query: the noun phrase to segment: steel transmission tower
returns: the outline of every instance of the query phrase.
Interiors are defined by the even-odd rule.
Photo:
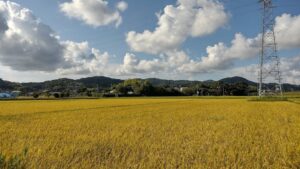
[[[262,5],[263,9],[263,22],[262,39],[260,59],[259,68],[259,78],[258,95],[261,97],[271,95],[278,95],[282,96],[282,90],[280,64],[280,59],[277,52],[277,47],[274,29],[275,21],[274,22],[273,11],[274,7],[272,1],[273,0],[261,0],[259,1]]]

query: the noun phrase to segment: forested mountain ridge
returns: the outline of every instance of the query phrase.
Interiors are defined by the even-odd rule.
[[[52,92],[68,92],[72,91],[74,92],[91,90],[96,91],[109,91],[114,89],[121,84],[123,84],[126,80],[110,78],[111,77],[97,76],[93,76],[95,77],[90,77],[78,79],[77,80],[65,78],[52,80],[43,82],[21,83],[7,81],[0,79],[0,91],[4,92],[7,91],[15,91],[13,90],[21,91],[24,93],[49,91]],[[220,88],[233,90],[235,88],[246,87],[254,93],[257,86],[257,83],[246,79],[242,77],[236,77],[238,76],[221,79],[217,81],[213,80],[201,81],[177,80],[170,80],[153,78],[143,79],[135,79],[141,81],[146,81],[154,87],[159,88],[159,90],[166,89],[171,90],[182,90],[185,88],[192,88],[194,92],[201,89],[206,89],[209,91],[216,89],[220,90]],[[287,84],[283,84],[284,91],[300,91],[300,85]],[[269,84],[270,86],[273,84]]]

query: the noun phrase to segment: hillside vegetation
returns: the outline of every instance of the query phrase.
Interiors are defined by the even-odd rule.
[[[100,76],[96,77],[90,77],[76,80],[70,79],[59,79],[37,83],[17,83],[0,80],[0,92],[9,92],[17,91],[22,96],[28,96],[36,98],[41,96],[46,97],[89,97],[104,97],[127,96],[190,96],[194,95],[203,96],[250,96],[257,95],[257,84],[242,77],[232,77],[223,79],[216,81],[211,80],[205,81],[172,80],[157,79],[153,78],[145,79],[133,79],[123,80]],[[285,92],[300,91],[300,85],[283,84],[283,88]],[[269,89],[274,89],[275,84],[267,84]]]

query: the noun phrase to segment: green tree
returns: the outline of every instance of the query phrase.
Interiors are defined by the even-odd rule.
[[[38,98],[40,94],[36,92],[33,93],[33,98],[37,99]]]

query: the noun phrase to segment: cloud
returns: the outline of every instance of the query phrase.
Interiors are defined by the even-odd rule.
[[[8,28],[8,26],[4,17],[4,15],[3,17],[1,12],[0,15],[0,35],[2,35]]]
[[[283,83],[287,83],[296,84],[300,85],[300,55],[297,56],[284,58],[281,59],[281,63],[280,67],[282,71],[282,73]],[[257,81],[258,77],[258,65],[256,64],[252,64],[247,66],[241,67],[233,68],[226,72],[228,72],[229,73],[224,75],[227,76],[233,76],[237,75],[238,76],[242,76],[253,81]],[[269,79],[267,80],[272,80],[270,79]]]
[[[253,39],[248,39],[244,37],[241,33],[237,33],[231,43],[231,47],[227,47],[224,43],[219,42],[221,43],[216,44],[213,46],[208,46],[206,50],[207,52],[207,56],[204,56],[198,61],[191,60],[188,64],[184,64],[178,69],[181,71],[187,73],[206,73],[211,71],[228,69],[228,68],[232,67],[235,61],[238,60],[247,59],[257,55],[259,51],[259,46],[260,36],[257,37]]]
[[[67,2],[60,4],[60,10],[66,15],[71,18],[74,18],[83,22],[89,25],[96,27],[112,24],[114,24],[118,27],[122,22],[122,18],[120,12],[122,12],[126,10],[128,6],[126,2],[122,1],[118,3],[115,10],[109,8],[108,3],[106,0],[72,0],[71,2]]]
[[[286,82],[295,84],[299,84],[300,86],[300,55],[298,56],[289,58],[285,58],[281,59],[281,63],[280,67],[283,74],[283,81]]]
[[[223,70],[232,69],[235,67],[235,63],[241,60],[245,60],[253,58],[258,57],[261,49],[261,34],[259,34],[253,38],[246,38],[242,33],[237,33],[229,46],[222,42],[213,45],[206,48],[207,56],[201,56],[198,60],[194,60],[189,57],[185,52],[176,50],[172,50],[166,51],[162,54],[160,59],[156,60],[157,64],[161,64],[166,66],[164,70],[169,71],[184,73],[189,73],[193,74],[200,73],[205,73]],[[300,34],[300,16],[292,16],[288,14],[283,14],[283,15],[276,17],[275,30],[277,39],[276,39],[280,47],[279,49],[291,49],[300,48],[300,39],[298,35]],[[293,67],[291,65],[287,65],[287,62],[283,62],[289,67]],[[294,75],[299,73],[298,72],[294,72]],[[292,71],[290,70],[282,70],[285,71]]]
[[[124,57],[123,64],[120,69],[117,70],[118,74],[123,75],[137,74],[144,73],[155,73],[164,70],[166,66],[165,63],[162,62],[158,59],[148,60],[138,59],[134,54],[130,53],[126,53],[126,54]]]
[[[163,54],[164,58],[170,67],[174,68],[178,68],[176,67],[183,65],[181,64],[187,63],[190,59],[188,55],[183,51],[174,50],[172,51],[168,51],[164,56]]]
[[[218,1],[202,0],[178,0],[176,5],[169,5],[165,7],[162,14],[157,14],[158,18],[158,24],[154,31],[146,30],[142,33],[138,33],[134,31],[128,32],[126,40],[131,49],[135,52],[141,52],[158,55],[161,57],[157,61],[166,65],[165,70],[169,71],[185,73],[204,73],[222,70],[231,69],[233,68],[235,63],[242,60],[258,57],[260,49],[261,39],[261,34],[259,34],[253,38],[247,38],[240,33],[237,33],[229,46],[221,42],[206,48],[207,55],[194,60],[184,52],[179,49],[181,44],[185,42],[188,37],[201,37],[212,33],[226,24],[230,16],[225,11],[223,6]],[[284,14],[275,18],[275,24],[276,39],[280,50],[300,48],[300,20],[300,16],[293,16],[289,14]]]
[[[254,38],[248,38],[244,37],[241,33],[237,33],[231,43],[230,48],[221,42],[212,46],[208,46],[206,50],[207,52],[207,56],[202,56],[200,60],[196,61],[192,60],[188,63],[181,66],[179,70],[186,73],[205,73],[218,70],[225,70],[234,67],[234,63],[240,60],[244,60],[249,58],[258,57],[259,53],[261,49],[261,33]],[[276,39],[280,50],[300,48],[300,16],[293,16],[289,14],[284,14],[275,18],[275,27]]]
[[[222,4],[217,1],[209,0],[178,0],[177,5],[169,5],[164,8],[164,13],[158,16],[158,25],[153,32],[146,30],[142,33],[138,33],[134,31],[130,31],[127,35],[126,41],[132,50],[136,52],[143,52],[153,54],[159,54],[168,51],[176,50],[188,37],[199,37],[204,36],[210,34],[214,32],[219,28],[225,25],[229,19],[229,15],[225,12]]]
[[[64,77],[59,75],[51,72],[32,71],[17,71],[10,68],[11,67],[4,66],[0,64],[0,78],[10,81],[15,82],[39,82],[43,81],[56,79],[58,78],[62,78]],[[70,78],[70,76],[67,77]]]
[[[1,25],[0,30],[0,61],[1,65],[10,67],[12,70],[25,71],[41,71],[45,72],[74,73],[82,73],[99,72],[108,64],[109,54],[106,52],[102,53],[98,50],[90,47],[87,42],[83,42],[79,43],[70,41],[61,41],[52,29],[38,20],[31,11],[15,3],[9,1],[5,2],[0,0],[0,21]]]
[[[278,40],[279,49],[285,49],[300,48],[300,15],[296,16],[293,16],[289,14],[283,14],[280,16],[276,17],[275,22],[276,20],[275,29],[274,27],[276,34],[277,42]]]
[[[161,14],[157,14],[158,20],[158,25],[153,32],[146,30],[142,33],[139,33],[132,31],[127,34],[126,40],[131,49],[136,52],[142,52],[159,55],[161,57],[150,60],[139,59],[134,55],[127,55],[124,57],[132,62],[126,63],[124,58],[124,64],[125,72],[138,73],[147,71],[152,72],[158,72],[162,70],[170,72],[178,72],[178,67],[179,67],[190,62],[189,56],[183,51],[179,49],[181,44],[185,42],[188,37],[200,37],[211,34],[228,22],[229,18],[229,14],[225,12],[223,5],[217,1],[209,0],[178,0],[176,5],[169,5],[164,8],[164,12]],[[140,69],[141,65],[149,68],[147,69]]]
[[[119,1],[121,2],[117,3],[117,7],[116,5],[117,9],[118,9],[122,12],[126,10],[128,8],[128,4],[124,1]]]
[[[133,51],[158,54],[150,59],[143,59],[132,53],[126,53],[121,64],[117,64],[110,63],[110,55],[106,52],[100,51],[90,46],[88,42],[84,42],[62,41],[52,28],[47,25],[42,23],[31,11],[13,2],[0,0],[0,66],[11,69],[16,74],[15,72],[39,72],[43,74],[51,74],[67,76],[78,75],[122,75],[123,77],[127,75],[139,75],[144,76],[156,73],[157,76],[164,74],[168,77],[172,75],[180,76],[191,75],[210,72],[221,72],[221,70],[227,70],[231,73],[233,69],[238,70],[234,64],[239,61],[253,58],[258,56],[260,48],[261,34],[253,38],[248,38],[238,32],[229,45],[221,42],[214,45],[208,46],[206,50],[207,54],[196,59],[192,59],[184,50],[180,49],[180,45],[189,37],[200,37],[211,33],[226,23],[229,16],[224,11],[223,6],[216,1],[208,0],[179,0],[176,6],[170,5],[165,8],[163,14],[159,15],[159,20],[158,27],[152,32],[147,30],[142,33],[130,32],[127,35],[127,42],[130,34],[133,34],[131,38],[133,47]],[[295,16],[287,14],[276,17],[276,24],[275,28],[279,49],[283,49],[300,48],[300,43],[299,36],[300,32],[299,25],[300,16]],[[299,69],[299,56],[293,59],[289,58],[282,58],[282,68],[288,78],[288,82],[298,82],[300,72]],[[205,19],[212,17],[211,23],[213,26],[208,25],[200,26],[206,21],[197,18],[201,16],[207,16],[203,14],[210,14]],[[127,6],[124,1],[116,4],[117,10],[121,11],[126,10]],[[220,13],[223,18],[224,23],[219,23],[217,19],[209,12]],[[245,71],[250,73],[250,66],[249,69]]]
[[[75,42],[69,41],[62,42],[62,43],[65,48],[64,53],[65,64],[64,67],[58,69],[57,72],[60,74],[82,74],[97,73],[101,73],[105,71],[105,68],[108,64],[110,56],[107,52],[102,53],[98,50],[94,48],[90,48],[88,42],[77,43]]]
[[[8,2],[0,1],[0,15],[1,24],[1,28],[2,36],[0,36],[0,60],[3,65],[9,66],[21,71],[25,70],[48,71],[52,71],[59,67],[62,61],[63,47],[60,43],[53,30],[48,26],[42,23],[37,19],[35,17],[30,10],[23,8],[19,5],[15,3],[7,1]]]
[[[177,70],[178,66],[180,66],[184,63],[188,62],[189,58],[185,52],[181,51],[173,50],[175,51],[170,51],[165,54],[162,55],[158,58],[154,58],[149,60],[143,59],[138,58],[135,54],[130,53],[126,53],[125,57],[124,55],[123,63],[120,67],[117,72],[118,75],[129,75],[145,73],[144,74],[150,73],[148,74],[163,73],[169,73],[167,74],[179,72]]]

